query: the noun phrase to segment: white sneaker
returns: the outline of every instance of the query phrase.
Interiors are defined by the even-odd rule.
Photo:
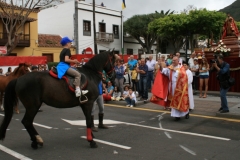
[[[130,107],[133,107],[133,105],[130,105]]]
[[[76,97],[80,97],[81,95],[81,90],[80,89],[76,89],[75,92]]]
[[[126,105],[126,107],[129,107],[131,105]]]
[[[82,94],[84,95],[88,93],[88,90],[82,90]]]

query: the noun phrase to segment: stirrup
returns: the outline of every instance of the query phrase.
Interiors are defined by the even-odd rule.
[[[82,94],[84,95],[88,93],[88,90],[82,90]]]
[[[83,95],[82,96],[86,97],[85,98],[82,102],[81,100],[81,96],[79,98],[79,102],[82,104],[87,102],[88,100],[87,96]]]

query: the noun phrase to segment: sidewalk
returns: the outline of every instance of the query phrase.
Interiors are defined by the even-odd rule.
[[[227,97],[229,108],[229,113],[219,113],[218,111],[221,105],[220,97],[219,96],[219,92],[212,91],[208,91],[208,97],[206,98],[199,98],[199,94],[200,93],[196,92],[198,94],[194,95],[194,101],[195,107],[193,111],[190,112],[193,114],[195,114],[209,116],[214,116],[228,118],[236,119],[240,119],[240,93],[233,92],[229,92],[227,95]],[[145,103],[142,101],[138,101],[136,107],[141,108],[145,108],[157,110],[164,110],[163,107],[160,106],[152,103],[148,101],[149,102]],[[123,101],[110,101],[106,104],[116,104],[125,106],[127,102]],[[150,92],[149,94],[149,98],[150,98],[152,94]]]

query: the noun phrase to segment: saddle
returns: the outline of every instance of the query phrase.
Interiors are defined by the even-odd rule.
[[[74,77],[71,76],[66,74],[67,75],[65,75],[61,78],[66,81],[65,82],[68,84],[69,89],[73,92],[75,92],[75,87],[73,83],[74,81]],[[81,72],[81,77],[80,82],[81,86],[80,87],[81,89],[85,89],[87,86],[88,82],[86,76],[82,73]],[[58,78],[58,74],[57,69],[54,65],[53,67],[49,72],[50,75],[55,78]]]

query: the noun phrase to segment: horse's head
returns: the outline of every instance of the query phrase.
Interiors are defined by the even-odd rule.
[[[111,52],[110,49],[107,54],[108,54],[108,59],[103,69],[106,73],[108,77],[114,85],[115,76],[115,72],[114,67],[115,61],[117,57],[114,53],[114,48]]]
[[[31,68],[30,70],[31,64],[29,63],[20,63],[18,69],[19,67],[19,71],[20,69],[24,75],[25,74],[29,72],[31,72]]]

